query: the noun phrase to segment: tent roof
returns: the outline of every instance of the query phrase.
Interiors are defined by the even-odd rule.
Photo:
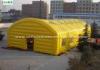
[[[29,22],[29,21],[34,23],[34,22],[37,24],[39,23],[36,23],[37,22],[42,23],[40,24],[47,26],[45,27],[49,27],[47,28],[53,32],[58,33],[56,34],[63,33],[64,33],[72,31],[79,30],[83,29],[85,24],[87,23],[83,21],[78,19],[71,19],[57,20],[46,20],[42,19],[30,18],[26,18],[21,20],[20,20],[16,22],[15,21],[15,25],[14,23],[11,27],[18,25],[16,24],[21,24],[21,22],[25,22]],[[28,23],[24,23],[26,24]]]
[[[66,19],[62,20],[43,20],[47,22],[49,26],[50,26],[58,33],[64,33],[72,31],[82,30],[84,27],[86,23],[86,22],[83,21],[78,19]]]

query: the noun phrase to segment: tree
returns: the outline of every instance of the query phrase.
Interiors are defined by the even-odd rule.
[[[100,36],[98,33],[98,28],[99,30],[98,26],[94,20],[94,23],[92,23],[91,28],[91,37],[97,39],[95,38],[99,38]],[[93,50],[98,49],[99,49],[99,46],[95,43],[91,43],[91,45],[93,49]]]
[[[92,49],[89,42],[88,41],[89,38],[88,33],[88,24],[86,24],[85,26],[84,33],[83,37],[84,36],[82,39],[82,49],[83,49],[81,57],[81,62],[85,64],[89,64],[91,59],[92,59]]]
[[[91,36],[92,38],[96,38],[97,36],[97,28],[98,26],[95,21],[94,22],[91,26]]]
[[[89,44],[88,41],[88,24],[86,24],[85,27],[83,36],[80,36],[79,39],[78,49],[82,52],[84,51],[84,46],[87,46]]]

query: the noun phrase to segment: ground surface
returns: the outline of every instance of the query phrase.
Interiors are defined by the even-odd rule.
[[[46,54],[42,54],[29,51],[23,51],[17,50],[5,49],[1,47],[6,47],[7,45],[7,44],[6,40],[2,40],[4,41],[0,42],[0,69],[3,70],[67,70],[65,69],[69,68],[68,62],[70,57],[71,58],[72,58],[76,55],[78,54],[75,52],[75,50],[68,53],[69,54],[64,54],[60,56],[53,56]]]

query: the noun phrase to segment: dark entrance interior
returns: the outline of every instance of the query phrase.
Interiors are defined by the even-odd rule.
[[[33,51],[34,43],[34,39],[32,38],[27,38],[27,48],[29,51]]]

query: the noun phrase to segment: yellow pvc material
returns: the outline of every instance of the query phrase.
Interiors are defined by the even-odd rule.
[[[75,19],[71,19],[65,20],[67,19],[61,20],[46,20],[42,19],[30,18],[25,18],[27,19],[23,19],[15,22],[8,30],[8,47],[15,48],[17,48],[26,50],[28,49],[27,45],[28,47],[27,40],[27,36],[29,39],[29,37],[33,39],[34,41],[33,46],[32,44],[33,49],[32,50],[37,52],[46,53],[53,55],[58,55],[58,54],[66,52],[68,50],[77,46],[80,33],[82,36],[84,32],[83,31],[85,28],[86,22],[85,22],[81,20]],[[91,28],[89,27],[88,33],[90,34],[91,32]]]

